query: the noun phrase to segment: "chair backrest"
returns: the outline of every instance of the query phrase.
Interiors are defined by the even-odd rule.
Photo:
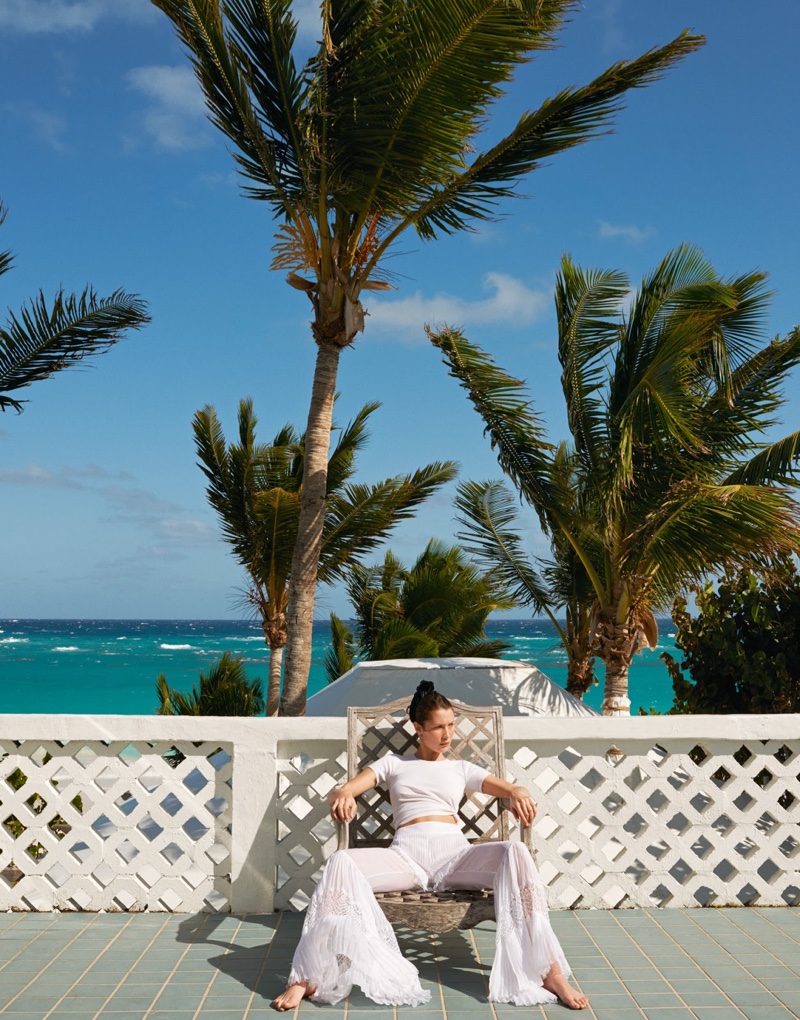
[[[414,729],[407,715],[408,697],[373,707],[349,707],[348,712],[348,778],[352,778],[386,753],[410,754],[416,749]],[[499,776],[504,777],[505,763],[502,711],[500,707],[473,707],[453,701],[456,720],[456,729],[450,753],[455,757],[468,759]],[[347,840],[339,843],[350,847],[389,846],[395,833],[388,792],[379,786],[358,798],[356,818],[348,825]],[[459,808],[459,818],[466,836],[472,842],[509,838],[508,815],[498,800],[480,793],[466,794]]]

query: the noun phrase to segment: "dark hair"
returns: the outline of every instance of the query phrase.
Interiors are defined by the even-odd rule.
[[[452,709],[452,704],[445,696],[435,690],[434,685],[431,681],[423,680],[418,686],[408,708],[408,714],[411,721],[422,725],[433,712],[439,709]]]

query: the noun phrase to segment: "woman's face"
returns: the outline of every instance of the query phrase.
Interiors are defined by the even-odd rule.
[[[455,728],[454,713],[452,709],[439,708],[434,710],[422,724],[414,723],[419,740],[420,750],[424,750],[435,755],[444,753],[448,750],[453,739]]]

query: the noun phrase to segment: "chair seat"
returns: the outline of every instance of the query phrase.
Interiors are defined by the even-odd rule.
[[[492,889],[474,890],[451,890],[436,892],[413,891],[376,893],[376,900],[389,921],[411,929],[422,929],[435,932],[444,932],[457,928],[471,928],[482,921],[495,919],[494,893]]]

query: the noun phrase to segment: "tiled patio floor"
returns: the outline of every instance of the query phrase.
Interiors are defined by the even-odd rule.
[[[23,1020],[255,1020],[269,1016],[269,1001],[283,986],[303,916],[292,913],[261,916],[133,914],[10,914],[0,914],[0,1017]],[[602,1020],[782,1020],[800,1016],[800,909],[733,909],[593,911],[553,912],[552,921],[573,967],[576,982],[589,996],[593,1006],[581,1015]],[[471,932],[435,937],[414,933],[400,933],[402,948],[417,964],[432,995],[430,1003],[412,1012],[416,1020],[544,1020],[567,1015],[562,1006],[525,1008],[487,1003],[486,979],[493,952],[494,926],[486,924]],[[356,994],[336,1007],[302,1004],[302,1020],[327,1014],[339,1020],[394,1020],[399,1011],[410,1017],[411,1009],[382,1008]]]

